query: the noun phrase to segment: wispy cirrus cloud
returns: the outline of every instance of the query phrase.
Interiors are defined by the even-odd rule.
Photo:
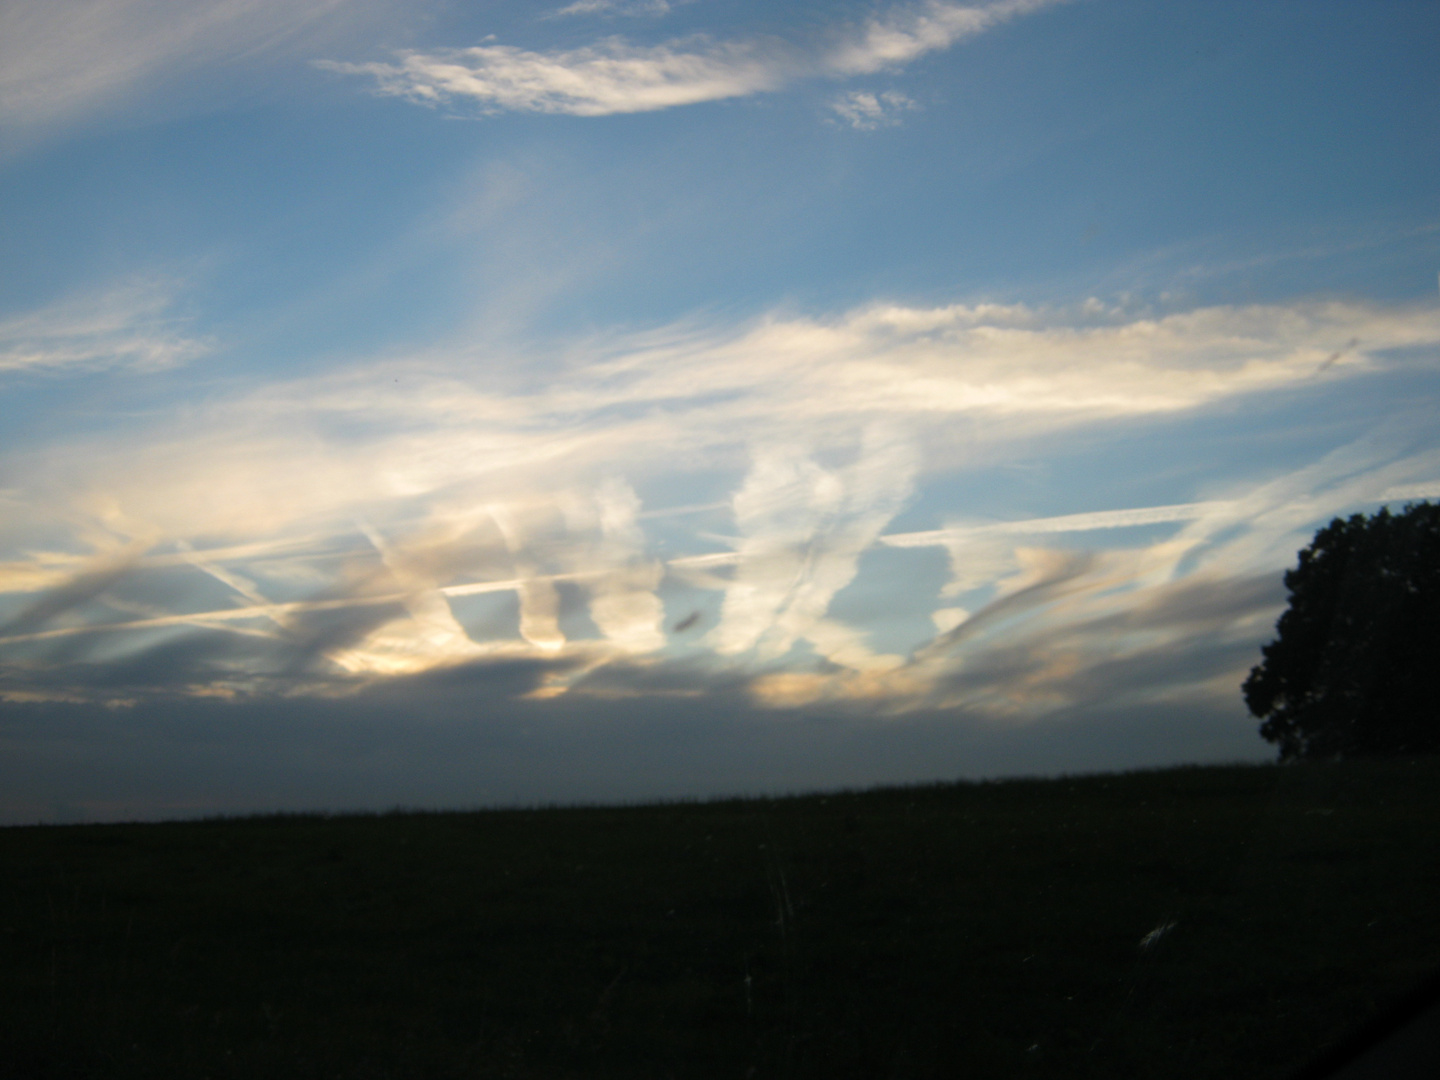
[[[830,107],[840,121],[857,130],[868,131],[899,124],[903,113],[917,108],[916,103],[909,97],[896,91],[888,91],[877,93],[866,91],[851,91],[831,101]]]
[[[59,301],[40,309],[0,321],[0,374],[61,374],[117,368],[150,373],[181,365],[210,352],[210,343],[184,333],[184,322],[173,314],[174,292],[162,282],[141,281]]]
[[[459,350],[281,383],[194,408],[167,429],[67,441],[0,465],[15,515],[0,536],[6,692],[32,695],[77,664],[107,663],[117,673],[155,670],[111,663],[204,634],[182,692],[327,691],[459,664],[535,662],[545,667],[527,693],[619,692],[599,668],[693,662],[743,682],[772,706],[827,701],[1026,712],[1064,699],[1086,670],[1180,649],[1185,620],[1126,624],[1127,612],[1164,604],[1178,580],[1223,582],[1281,566],[1326,513],[1435,486],[1440,458],[1377,436],[1268,483],[1183,503],[1007,522],[952,520],[937,529],[899,533],[892,522],[931,477],[1032,438],[1056,439],[1099,423],[1184,415],[1216,403],[1386,372],[1396,352],[1440,346],[1437,309],[1326,301],[1141,314],[1090,301],[1062,308],[988,304],[872,305],[826,319],[776,314],[739,327],[681,327],[584,341],[524,364]],[[932,585],[930,645],[896,644],[835,613],[836,598],[865,579],[868,552],[909,560],[922,547],[948,555],[951,574]],[[723,474],[728,497],[668,519],[641,491],[690,490],[693,476]],[[1176,530],[1137,549],[1086,554],[1059,546],[1066,537],[1137,528]],[[1258,632],[1248,608],[1211,635],[1218,653]],[[1111,636],[1085,637],[1085,626],[1120,626]],[[114,690],[128,699],[150,691],[134,682]]]
[[[327,71],[373,78],[378,93],[430,105],[467,105],[483,112],[518,111],[594,116],[643,112],[771,92],[805,78],[843,78],[898,69],[926,54],[942,50],[1009,20],[1064,0],[1007,0],[974,6],[931,0],[922,4],[897,6],[857,27],[838,29],[827,44],[802,46],[766,38],[717,41],[701,35],[647,46],[614,36],[580,48],[544,52],[497,44],[482,44],[466,48],[403,52],[395,63],[318,61]],[[900,108],[900,102],[875,100],[842,103],[839,114],[871,122]]]
[[[1440,343],[1440,315],[1432,306],[1397,307],[1337,302],[1199,308],[1151,317],[1088,304],[1048,310],[1021,305],[869,306],[832,318],[770,316],[738,328],[680,326],[625,337],[590,339],[537,363],[544,374],[531,380],[512,375],[526,366],[455,351],[260,388],[245,398],[209,407],[198,426],[126,448],[123,467],[108,453],[56,450],[55,465],[71,459],[61,491],[81,486],[123,490],[128,511],[173,536],[198,531],[240,542],[313,518],[349,517],[368,503],[427,496],[469,479],[481,479],[499,498],[538,487],[552,490],[602,470],[624,473],[744,464],[748,445],[782,446],[798,438],[824,453],[874,422],[901,423],[934,456],[960,417],[990,438],[1100,420],[1172,414],[1232,397],[1306,384],[1341,344],[1360,342],[1321,376],[1333,381],[1380,368],[1388,350]],[[266,472],[256,462],[293,460],[295,467]],[[125,478],[144,473],[157,482],[138,487]],[[52,327],[60,321],[49,316],[24,323]]]

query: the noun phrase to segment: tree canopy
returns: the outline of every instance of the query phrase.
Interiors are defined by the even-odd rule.
[[[1252,714],[1263,719],[1260,735],[1278,746],[1281,761],[1440,753],[1440,709],[1437,705],[1437,677],[1440,673],[1440,505],[1419,502],[1394,515],[1385,508],[1373,515],[1336,519],[1318,532],[1283,580],[1290,595],[1289,608],[1277,622],[1277,639],[1262,648],[1263,661],[1251,671],[1242,688]]]

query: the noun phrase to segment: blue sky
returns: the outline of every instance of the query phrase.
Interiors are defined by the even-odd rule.
[[[703,0],[467,4],[352,0],[82,0],[0,7],[0,719],[3,821],[146,817],[221,811],[652,797],[1268,757],[1237,691],[1284,603],[1279,573],[1329,517],[1440,495],[1440,69],[1440,11],[1431,3],[870,2],[758,4]]]

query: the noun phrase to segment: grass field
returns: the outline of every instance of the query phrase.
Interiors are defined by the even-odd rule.
[[[9,1077],[827,1077],[1283,1077],[1440,965],[1440,761],[1262,767],[1208,767],[1069,779],[949,785],[775,799],[616,808],[280,817],[163,824],[0,829],[0,1074]]]

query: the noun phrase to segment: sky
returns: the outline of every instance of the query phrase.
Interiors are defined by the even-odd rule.
[[[5,0],[0,28],[0,823],[126,820],[259,812],[631,801],[1273,758],[1238,690],[1284,607],[1283,569],[1330,518],[1440,495],[1440,8],[1433,3],[1080,0],[579,0],[575,3],[420,0]]]

